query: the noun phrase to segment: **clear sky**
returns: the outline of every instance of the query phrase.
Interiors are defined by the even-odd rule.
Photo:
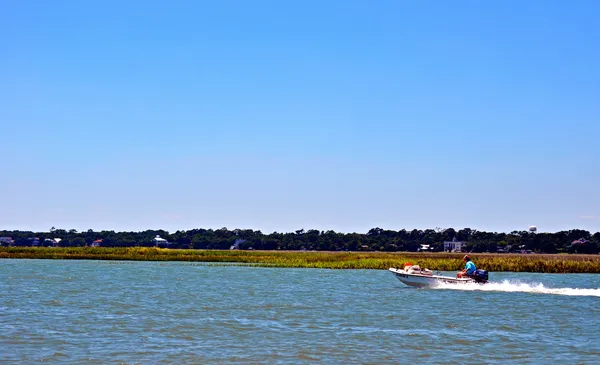
[[[310,229],[365,232],[374,227],[397,230],[448,227],[510,232],[534,225],[547,232],[577,228],[600,232],[600,1],[404,1],[400,0],[352,1],[146,1],[44,1],[8,0],[0,3],[0,229],[48,230],[51,226],[67,229],[122,230],[214,228],[252,228],[266,233]]]

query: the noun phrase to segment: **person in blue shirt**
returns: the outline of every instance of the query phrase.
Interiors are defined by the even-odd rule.
[[[461,272],[457,273],[457,277],[459,278],[468,277],[472,276],[475,272],[476,268],[475,264],[471,261],[470,255],[466,255],[462,258],[465,263],[465,268]]]

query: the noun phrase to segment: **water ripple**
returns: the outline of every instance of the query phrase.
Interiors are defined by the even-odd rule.
[[[279,269],[217,265],[186,265],[171,263],[17,260],[3,260],[0,269],[2,294],[0,301],[0,362],[13,363],[126,364],[395,364],[417,359],[424,364],[463,364],[468,357],[487,364],[568,362],[595,363],[600,355],[598,275],[555,275],[494,273],[495,284],[480,291],[481,286],[441,287],[433,290],[407,288],[385,271],[294,269]]]

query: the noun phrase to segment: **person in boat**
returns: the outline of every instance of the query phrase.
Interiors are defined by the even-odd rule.
[[[463,278],[470,277],[475,273],[476,269],[476,267],[469,255],[466,255],[462,258],[465,263],[465,267],[461,272],[457,273],[457,277],[459,278]]]

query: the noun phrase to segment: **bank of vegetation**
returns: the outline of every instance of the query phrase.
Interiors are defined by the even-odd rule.
[[[92,231],[94,230],[81,231],[52,228],[47,232],[9,231],[0,231],[0,244],[4,246],[41,246],[82,247],[96,245],[104,247],[151,247],[157,245],[155,238],[159,235],[162,240],[159,244],[172,249],[227,250],[233,247],[242,250],[283,250],[385,252],[414,252],[424,247],[433,252],[440,252],[445,250],[444,242],[458,241],[463,243],[462,251],[473,252],[514,252],[598,254],[600,250],[600,232],[592,233],[588,231],[576,229],[551,233],[535,233],[527,231],[514,231],[509,233],[487,232],[466,228],[458,230],[453,229],[401,230],[397,231],[374,228],[366,233],[341,233],[332,231],[302,230],[285,233],[274,232],[266,234],[256,230],[244,229],[196,229],[184,231],[169,232],[162,230],[149,230],[138,232]]]
[[[463,253],[424,253],[402,252],[391,253],[381,252],[334,252],[217,250],[169,249],[153,247],[117,247],[111,248],[97,247],[0,247],[0,258],[41,259],[79,259],[112,260],[165,261],[201,262],[207,263],[247,265],[271,267],[339,269],[386,269],[390,267],[402,267],[406,261],[434,270],[447,271],[461,270],[464,265],[462,261]],[[600,255],[568,254],[491,254],[482,253],[471,255],[478,267],[491,271],[561,273],[600,273]]]

